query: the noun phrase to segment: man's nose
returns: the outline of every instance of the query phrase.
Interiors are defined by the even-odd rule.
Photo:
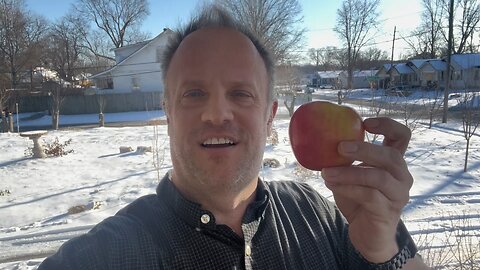
[[[215,125],[221,125],[229,121],[233,120],[233,115],[232,106],[226,96],[221,94],[216,95],[211,95],[209,98],[204,111],[203,111],[201,119],[205,122],[210,122]]]

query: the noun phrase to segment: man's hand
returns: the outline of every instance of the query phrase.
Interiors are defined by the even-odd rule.
[[[409,200],[409,191],[413,183],[413,179],[403,158],[411,136],[410,130],[405,126],[389,118],[372,118],[364,120],[364,128],[371,133],[384,135],[383,145],[377,145],[365,142],[343,142],[339,144],[338,150],[341,155],[363,162],[359,165],[343,167],[329,168],[322,169],[322,175],[328,188],[332,191],[337,205],[349,222],[349,236],[355,248],[370,262],[379,263],[384,262],[392,258],[398,251],[395,235],[402,210]]]

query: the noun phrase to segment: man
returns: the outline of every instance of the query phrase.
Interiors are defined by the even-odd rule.
[[[38,269],[401,269],[427,269],[415,254],[417,249],[400,220],[400,214],[409,197],[408,193],[413,181],[402,156],[407,147],[410,136],[409,129],[387,118],[367,119],[364,124],[367,131],[385,136],[384,145],[344,142],[338,147],[341,154],[363,162],[369,165],[323,169],[322,175],[334,195],[339,210],[307,185],[291,182],[262,181],[258,176],[266,141],[278,106],[273,93],[273,65],[269,54],[258,40],[241,26],[236,24],[221,10],[214,7],[205,10],[171,41],[163,63],[165,90],[164,106],[167,118],[173,169],[158,185],[157,194],[142,197],[98,225],[85,235],[66,242],[56,254],[46,259]]]

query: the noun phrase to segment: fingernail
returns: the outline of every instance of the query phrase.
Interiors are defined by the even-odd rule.
[[[366,127],[370,128],[374,128],[378,126],[379,124],[379,120],[374,118],[368,118],[370,119],[365,119],[364,124]]]
[[[358,149],[358,145],[356,143],[352,142],[341,142],[339,148],[343,153],[355,153]]]

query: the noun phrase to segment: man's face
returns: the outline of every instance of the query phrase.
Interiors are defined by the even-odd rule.
[[[267,99],[268,85],[267,73],[263,60],[250,40],[239,32],[225,28],[207,28],[193,32],[183,40],[172,59],[166,75],[166,86],[168,93],[166,108],[173,166],[173,176],[175,183],[192,192],[238,191],[257,179],[267,136],[276,111],[277,103],[270,104]]]

